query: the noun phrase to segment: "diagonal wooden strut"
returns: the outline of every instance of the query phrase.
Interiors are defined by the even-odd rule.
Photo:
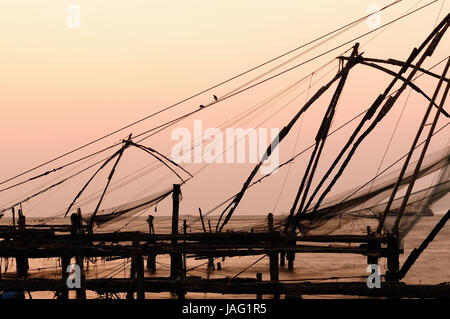
[[[428,108],[416,135],[410,150],[400,173],[397,181],[394,187],[385,209],[380,219],[379,224],[377,228],[377,232],[380,233],[384,225],[386,217],[389,212],[395,197],[398,190],[407,168],[413,153],[415,149],[423,129],[425,124],[427,120],[433,104],[436,99],[446,73],[448,69],[448,62],[442,75]],[[440,112],[437,112],[438,115]],[[401,217],[399,213],[400,219]],[[420,170],[420,164],[419,167]],[[397,225],[397,219],[396,222]]]
[[[303,207],[319,160],[329,131],[336,107],[351,68],[347,68],[340,80],[331,100],[318,131],[316,138],[316,143],[308,164],[300,185],[297,194],[290,212],[290,216],[292,217],[296,209],[301,194],[303,193],[302,199],[298,208],[297,215],[297,220],[303,209]],[[358,57],[358,63],[361,56],[358,56],[358,44],[356,44],[348,61],[349,64],[357,64],[356,58]],[[289,226],[287,222],[285,229],[286,232]]]
[[[420,170],[420,168],[424,158],[438,121],[439,117],[447,96],[450,86],[450,82],[448,82],[446,87],[440,103],[439,108],[436,113],[430,128],[428,134],[426,141],[424,145],[419,159],[416,165],[414,173],[411,181],[408,186],[408,188],[404,197],[397,217],[394,225],[393,232],[395,235],[398,231],[400,222],[408,202],[411,193]],[[441,86],[450,66],[450,57],[447,62],[446,66],[438,85],[434,98],[436,98]],[[430,103],[426,115],[421,126],[421,130],[425,126],[430,112],[432,107],[432,103]]]
[[[129,147],[131,142],[131,133],[126,141],[125,140],[123,146],[117,156],[116,162],[114,164],[109,174],[107,183],[99,200],[95,209],[89,221],[88,228],[89,233],[92,233],[93,229],[93,225],[95,218],[96,215],[101,204],[114,174],[117,166],[124,153],[125,149]]]
[[[408,85],[417,92],[423,96],[429,101],[431,101],[431,99],[425,92],[412,82],[411,81],[407,82],[407,80],[402,76],[399,78],[403,81],[408,83],[406,84]],[[372,63],[364,62],[359,63],[382,71],[393,76],[397,74],[393,71],[378,65]],[[450,116],[446,110],[442,108],[442,114],[446,116],[448,118],[450,118]],[[433,103],[433,105],[437,110],[439,106],[435,103]],[[446,80],[445,78],[444,81]]]
[[[117,156],[124,152],[123,151],[125,147],[129,146],[125,144],[122,148],[117,151],[104,162],[91,177],[86,183],[75,197],[74,199],[69,206],[64,216],[66,216],[69,212],[76,201],[82,194],[87,187],[94,178],[109,162]]]
[[[450,19],[450,13],[431,33],[418,49],[414,48],[411,53],[404,66],[384,91],[375,101],[366,115],[356,129],[345,146],[323,178],[310,198],[308,204],[309,205],[323,184],[346,151],[351,145],[361,129],[364,122],[371,118],[394,85],[400,78],[401,74],[405,72],[414,60],[424,48],[425,50],[414,68],[407,77],[407,81],[403,82],[401,87],[396,91],[395,95],[389,96],[374,120],[370,125],[359,137],[355,142],[335,176],[319,198],[314,207],[313,212],[317,211],[320,205],[326,196],[331,190],[344,171],[356,150],[361,143],[387,114],[392,108],[395,103],[406,88],[408,82],[410,82],[426,58],[432,55],[448,26]]]
[[[337,73],[334,78],[325,85],[318,90],[298,112],[291,120],[279,133],[268,147],[263,157],[260,161],[255,167],[252,171],[242,187],[241,191],[237,195],[233,200],[224,210],[221,214],[217,223],[216,227],[216,231],[221,231],[225,225],[231,217],[234,211],[240,202],[252,180],[266,159],[270,156],[272,152],[287,135],[301,115],[325,92],[327,91],[330,86],[344,74],[346,68]],[[230,207],[230,209],[223,222],[221,226],[219,226],[222,218],[225,213]]]
[[[125,139],[123,146],[104,162],[100,167],[91,177],[79,192],[69,206],[65,214],[65,217],[74,204],[97,174],[101,170],[111,161],[115,158],[117,158],[109,174],[107,183],[105,187],[94,211],[89,221],[89,225],[88,229],[92,234],[93,225],[95,218],[114,174],[117,166],[124,152],[128,147],[133,146],[144,151],[149,154],[162,163],[168,168],[184,183],[185,181],[180,175],[163,160],[164,159],[183,170],[187,174],[192,177],[190,173],[174,162],[154,149],[138,144],[134,143],[131,139],[131,133],[126,141]]]
[[[415,248],[407,258],[399,272],[398,276],[399,281],[404,278],[409,270],[422,253],[439,232],[445,225],[450,218],[450,210],[449,209],[445,215],[442,218],[436,225],[419,247],[420,248]]]

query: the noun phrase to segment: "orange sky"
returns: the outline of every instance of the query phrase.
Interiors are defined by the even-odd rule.
[[[2,0],[0,4],[0,89],[2,164],[0,168],[0,181],[4,179],[138,119],[364,15],[368,6],[375,3],[382,7],[392,1],[356,0],[330,1],[194,1],[43,1]],[[366,56],[404,60],[414,46],[418,46],[433,29],[443,0],[395,24],[364,46],[376,33],[360,40]],[[217,164],[206,169],[184,188],[185,194],[182,211],[195,214],[198,205],[208,209],[240,189],[253,165]],[[216,126],[304,76],[351,46],[349,45],[256,89],[231,99],[176,125],[192,130],[193,119],[202,119],[207,127]],[[374,97],[388,84],[389,77],[360,66],[351,74],[339,106],[334,125],[339,125],[369,106]],[[345,175],[336,190],[342,191],[365,181],[375,173],[408,91],[400,98],[397,108],[361,149],[352,166],[352,173]],[[242,80],[215,90],[110,138],[97,145],[46,168],[51,169],[65,162],[116,142],[133,132],[139,133],[211,101],[212,93],[221,96],[259,73],[255,73]],[[427,104],[423,98],[413,93],[400,124],[394,143],[384,166],[406,152]],[[273,209],[286,174],[285,170],[247,196],[243,204],[242,213],[266,213]],[[88,175],[59,191],[27,204],[32,216],[50,215],[67,205]],[[330,92],[305,117],[296,150],[300,150],[311,144],[319,121],[329,100]],[[275,213],[289,209],[307,157],[300,158],[291,169],[285,191]],[[114,204],[134,199],[137,191],[145,189],[168,171],[161,170],[138,181],[135,186],[111,196],[106,204]],[[288,65],[298,63],[369,30],[367,24],[363,23],[343,35]],[[284,126],[307,97],[303,97],[262,125],[268,128]],[[1,206],[60,176],[56,175],[31,185],[0,194]],[[382,24],[402,14],[415,5],[420,6],[428,2],[405,0],[380,15]],[[132,151],[117,178],[149,163],[147,155]],[[170,140],[170,129],[147,140],[144,144],[168,153],[175,142]],[[78,30],[66,27],[67,5],[77,3],[81,9],[81,25]],[[450,49],[449,34],[446,34],[436,52],[423,66],[428,67],[448,56]],[[280,149],[281,162],[291,156],[298,130],[297,125]],[[321,171],[350,131],[346,130],[331,143]],[[430,152],[447,145],[449,133],[448,129],[430,145]],[[423,78],[418,82],[430,96],[437,81]],[[253,128],[275,111],[276,107],[245,124]],[[450,11],[448,0],[441,9],[440,19]],[[102,189],[106,173],[90,192]],[[202,165],[186,165],[187,170],[197,171]],[[308,87],[306,82],[297,92]],[[442,72],[443,64],[435,72]],[[166,185],[177,180],[169,179]],[[448,120],[441,119],[440,126]]]

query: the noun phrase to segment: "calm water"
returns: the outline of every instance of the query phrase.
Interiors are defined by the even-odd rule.
[[[286,268],[280,268],[280,280],[299,280],[312,281],[316,279],[334,277],[355,277],[340,280],[347,281],[365,281],[367,264],[366,257],[349,254],[296,254],[294,272],[288,272]],[[413,266],[404,280],[407,283],[437,284],[450,281],[450,224],[447,224]],[[103,259],[89,261],[86,278],[123,277],[129,277],[129,261],[120,260],[110,261]],[[401,264],[413,249],[419,245],[442,216],[423,217],[404,240],[405,253],[401,257]],[[216,270],[209,273],[210,278],[234,277],[261,257],[259,255],[249,257],[236,257],[216,260],[221,262],[222,270]],[[59,260],[53,259],[30,259],[30,267],[29,276],[33,278],[48,277],[60,278]],[[248,228],[255,224],[265,223],[265,216],[236,216],[230,224],[231,228]],[[263,273],[263,280],[269,279],[268,269],[269,265],[268,258],[264,258],[238,276],[254,278],[258,272]],[[148,231],[148,227],[145,218],[138,218],[128,224],[124,222],[97,231],[107,231],[124,226],[123,231],[131,231],[135,230]],[[188,257],[187,270],[199,266],[189,271],[187,275],[207,277],[208,273],[205,260],[196,260]],[[145,276],[169,276],[169,256],[157,256],[157,272],[151,273],[146,271]],[[346,225],[340,232],[344,233],[361,234],[366,230],[367,221],[360,220]],[[229,295],[193,293],[187,295],[188,298],[254,298],[254,295]],[[157,233],[170,233],[170,217],[155,217],[155,229]],[[53,292],[34,292],[32,298],[53,298]],[[151,294],[147,293],[145,298],[175,298],[169,293]],[[7,273],[2,276],[12,275],[15,270],[15,261],[10,258]],[[188,231],[194,232],[201,231],[201,223],[197,222]],[[385,259],[380,259],[380,266],[383,273],[387,270]],[[88,298],[97,298],[102,297],[93,292],[88,292]],[[189,223],[197,217],[183,216]],[[5,260],[2,260],[1,271],[5,271]],[[8,219],[3,219],[0,224],[8,223]],[[47,222],[60,223],[62,221],[54,220]]]

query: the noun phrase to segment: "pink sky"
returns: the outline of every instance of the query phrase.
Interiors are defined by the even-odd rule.
[[[374,4],[384,7],[389,1],[264,1],[132,1],[39,1],[5,0],[0,3],[0,23],[1,59],[0,88],[2,164],[0,168],[0,181],[145,116],[364,15],[368,6]],[[442,0],[393,25],[369,43],[364,45],[374,34],[360,40],[364,54],[371,57],[405,59],[413,47],[419,45],[432,30],[441,8]],[[207,210],[238,190],[254,165],[215,164],[206,169],[184,187],[183,212],[195,214],[198,205]],[[260,87],[216,105],[213,109],[205,110],[173,127],[192,128],[194,119],[203,119],[205,127],[215,127],[306,75],[351,46],[347,46]],[[249,192],[242,204],[240,213],[279,213],[289,209],[303,172],[309,153],[295,162],[290,170],[285,189],[276,208],[274,207],[286,174],[286,169]],[[400,99],[392,113],[365,143],[352,163],[352,169],[336,187],[336,191],[343,191],[365,181],[375,173],[407,95],[408,89]],[[373,99],[388,84],[390,77],[359,65],[351,74],[340,103],[334,125],[343,123],[370,105]],[[93,147],[44,168],[49,169],[125,138],[131,132],[138,133],[210,102],[213,94],[221,96],[259,73],[213,91],[118,134]],[[412,93],[384,167],[407,151],[427,104],[419,95]],[[85,174],[71,183],[26,205],[31,216],[51,215],[68,204],[82,184],[90,176]],[[160,169],[121,191],[112,193],[106,201],[106,206],[135,199],[137,193],[148,188],[144,195],[159,190],[163,186],[149,187],[168,170]],[[331,91],[304,118],[296,152],[312,143],[318,124],[331,96]],[[369,30],[367,24],[363,23],[343,35],[288,65],[298,63]],[[63,175],[54,175],[27,186],[0,193],[0,205],[6,204]],[[261,127],[282,128],[307,98],[304,94],[297,102],[274,114],[273,118]],[[145,154],[133,151],[123,160],[117,179],[152,161]],[[169,138],[172,128],[147,140],[143,143],[167,154],[175,143]],[[405,0],[381,14],[381,24],[389,21],[416,5],[418,1]],[[66,27],[67,7],[72,2],[81,7],[81,25],[78,30]],[[323,171],[350,130],[338,134],[331,140],[319,172]],[[449,34],[446,34],[436,52],[423,66],[428,67],[445,58],[450,51]],[[280,148],[280,161],[288,159],[293,151],[298,130],[298,124]],[[278,105],[246,123],[243,127],[254,127],[283,105],[282,100]],[[430,145],[430,152],[447,146],[449,133],[447,129]],[[431,96],[437,81],[423,77],[418,83]],[[88,192],[101,190],[107,173]],[[447,0],[440,13],[441,19],[450,11],[450,4]],[[194,172],[202,166],[192,164],[185,167]],[[161,215],[169,212],[169,206],[162,205]],[[176,181],[176,177],[165,181],[164,187]],[[303,90],[308,86],[306,81],[296,92]],[[325,81],[312,88],[311,94]],[[433,71],[440,74],[442,65]],[[449,121],[442,118],[439,126]],[[428,2],[420,1],[417,7]]]

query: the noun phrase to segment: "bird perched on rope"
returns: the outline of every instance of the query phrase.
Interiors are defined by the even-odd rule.
[[[218,101],[218,97],[215,95],[213,95],[214,98],[216,102]]]
[[[200,105],[199,108],[204,108],[205,106],[204,105]]]

